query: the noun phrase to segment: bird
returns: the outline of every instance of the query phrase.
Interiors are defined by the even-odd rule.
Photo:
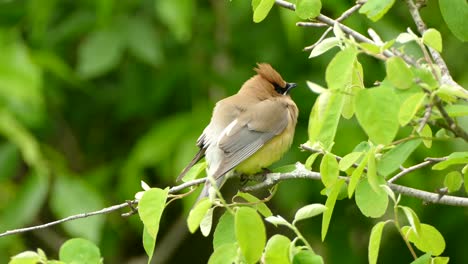
[[[233,170],[241,174],[251,175],[259,172],[280,159],[291,146],[293,139],[299,110],[290,96],[290,91],[298,85],[284,81],[280,74],[268,63],[257,63],[257,67],[253,69],[257,74],[246,81],[241,87],[238,93],[218,101],[214,107],[211,119],[196,143],[199,149],[193,159],[182,171],[176,181],[180,181],[191,168],[205,156],[207,176],[215,180],[217,190],[224,184],[226,174]],[[195,204],[203,198],[208,196],[212,182],[208,178]]]

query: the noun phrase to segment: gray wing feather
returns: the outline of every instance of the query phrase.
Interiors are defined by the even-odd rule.
[[[251,111],[244,113],[238,117],[236,126],[231,129],[230,133],[225,134],[218,142],[218,146],[223,151],[225,155],[221,164],[212,176],[216,179],[223,175],[251,156],[276,135],[280,134],[287,127],[288,121],[288,112],[287,107],[276,101],[263,101],[256,106],[252,107]]]

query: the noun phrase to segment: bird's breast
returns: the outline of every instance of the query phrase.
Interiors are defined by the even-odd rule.
[[[292,143],[294,135],[295,126],[295,122],[289,122],[287,128],[280,134],[274,137],[263,146],[256,152],[251,156],[239,164],[235,169],[238,173],[252,174],[256,173],[267,167],[273,163],[279,160],[283,155],[290,147]]]

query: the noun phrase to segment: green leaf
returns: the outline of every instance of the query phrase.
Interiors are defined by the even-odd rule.
[[[432,131],[429,125],[425,124],[423,128],[419,134],[423,139],[423,143],[427,148],[431,148],[432,144]]]
[[[442,170],[448,168],[449,166],[461,164],[468,164],[468,152],[452,152],[447,158],[447,160],[440,162],[432,167],[433,170]]]
[[[352,172],[349,183],[348,184],[348,198],[351,198],[360,179],[367,164],[368,160],[369,153],[367,153],[363,159],[361,161],[356,169]]]
[[[8,264],[34,264],[41,263],[41,257],[37,252],[31,251],[25,251],[23,252],[18,254],[12,257]]]
[[[432,72],[429,68],[416,68],[412,67],[411,69],[415,78],[415,79],[419,79],[418,85],[422,87],[431,91],[439,87],[439,83],[436,79]]]
[[[144,226],[143,230],[142,241],[144,249],[148,257],[148,264],[149,264],[153,256],[155,248],[156,240],[156,238],[152,237],[145,226]]]
[[[266,234],[265,227],[261,219],[256,210],[249,207],[241,207],[236,211],[235,220],[235,232],[238,243],[242,253],[247,263],[256,263],[260,258],[262,254],[263,249],[266,243]]]
[[[344,101],[342,111],[342,116],[347,119],[353,118],[355,111],[354,98],[357,93],[361,90],[365,89],[363,81],[364,77],[363,69],[361,63],[356,59],[354,64],[354,69],[353,69],[351,85],[347,87],[344,91]]]
[[[359,46],[364,50],[372,54],[379,54],[381,51],[381,47],[373,43],[369,43],[363,42],[364,43],[359,43]]]
[[[160,65],[163,61],[163,54],[162,49],[160,44],[161,42],[156,33],[150,21],[142,16],[138,16],[130,18],[126,21],[127,30],[126,34],[129,51],[136,57],[140,60],[154,66]]]
[[[400,89],[406,89],[410,88],[413,83],[413,73],[402,58],[394,56],[390,58],[386,61],[386,69],[387,77],[391,84]]]
[[[19,187],[19,189],[14,190],[15,192],[14,200],[10,201],[6,204],[4,206],[0,212],[1,226],[1,230],[8,230],[13,229],[32,223],[31,221],[36,218],[46,200],[49,189],[49,181],[47,176],[36,172],[32,172],[25,175],[25,180]]]
[[[419,93],[415,93],[407,98],[402,104],[399,111],[399,115],[398,117],[400,125],[403,126],[407,125],[414,117],[419,109],[420,109],[423,103],[426,96],[426,94],[422,92],[417,92]]]
[[[275,2],[275,0],[260,0],[260,2],[254,6],[253,20],[256,23],[258,23],[264,20],[265,19],[272,8]]]
[[[17,120],[12,114],[4,109],[0,109],[0,134],[1,134],[20,148],[23,158],[28,165],[35,168],[39,173],[46,173],[47,168],[45,166],[41,152],[39,146],[39,144],[32,134],[20,123]]]
[[[381,177],[377,175],[376,164],[375,158],[376,152],[375,154],[376,150],[374,146],[369,150],[368,156],[367,171],[367,175],[368,181],[370,185],[375,192],[378,192],[382,189],[378,186],[381,184],[385,184],[385,182]]]
[[[146,191],[145,191],[138,205],[138,212],[141,219],[148,233],[153,239],[157,238],[161,216],[165,207],[168,194],[169,188],[164,189],[152,188]]]
[[[214,208],[209,208],[209,209],[204,216],[201,221],[200,226],[200,230],[203,236],[207,237],[210,233],[212,227],[213,215]]]
[[[318,153],[314,153],[309,156],[306,161],[304,165],[306,169],[311,170],[312,168],[312,166],[317,157],[321,154],[317,152]]]
[[[456,97],[463,99],[468,99],[468,91],[461,87],[452,85],[442,84],[436,92],[436,94],[442,98],[444,100],[450,102],[454,102],[457,100]]]
[[[50,204],[52,211],[57,218],[61,218],[80,213],[98,210],[104,208],[104,203],[100,193],[86,182],[79,178],[65,175],[56,178],[50,198]],[[101,237],[101,232],[105,222],[104,215],[96,215],[96,216],[63,223],[63,226],[67,232],[73,236],[83,237],[97,243]],[[82,227],[86,225],[86,229]]]
[[[399,127],[398,119],[399,105],[399,100],[396,94],[391,89],[387,89],[381,86],[376,88],[362,90],[356,95],[354,103],[355,104],[356,116],[360,124],[370,139],[372,141],[377,144],[390,144],[395,137]]]
[[[320,166],[320,169],[321,179],[325,187],[329,187],[333,185],[337,180],[339,175],[339,172],[338,163],[335,156],[330,153],[328,153],[323,156]]]
[[[461,173],[458,171],[452,171],[447,174],[444,180],[444,186],[447,187],[449,192],[454,192],[458,191],[461,187],[462,183],[463,182]]]
[[[202,161],[204,162],[200,162],[192,166],[182,179],[185,183],[186,182],[196,179],[201,173],[205,172],[207,165],[206,161]]]
[[[468,165],[466,165],[462,170],[464,180],[464,184],[465,192],[468,193]]]
[[[419,234],[416,234],[413,229],[408,226],[402,227],[402,231],[407,237],[409,241],[413,243],[418,249],[426,253],[430,253],[431,255],[436,256],[440,255],[445,249],[445,241],[443,237],[439,231],[431,225],[425,224],[421,224],[421,230]]]
[[[250,206],[256,209],[261,214],[265,217],[268,217],[273,215],[271,211],[265,203],[256,197],[249,193],[239,192],[236,195],[242,198],[246,201],[250,203],[257,203],[253,205]]]
[[[320,0],[297,0],[296,3],[296,8],[295,13],[302,19],[309,19],[317,17],[320,13],[320,12],[322,5]]]
[[[340,179],[336,181],[336,182],[331,188],[330,194],[329,194],[327,199],[325,205],[328,209],[323,212],[322,224],[321,233],[322,242],[325,239],[331,219],[331,218],[336,201],[339,193],[340,193],[341,187],[344,183],[344,180]]]
[[[313,48],[309,56],[309,58],[313,58],[321,55],[334,47],[339,46],[337,45],[341,42],[340,41],[337,37],[331,37],[323,40],[317,45]]]
[[[424,33],[422,37],[424,44],[434,49],[439,52],[442,52],[442,38],[440,32],[433,28],[428,28]]]
[[[341,171],[345,171],[347,170],[355,164],[363,154],[363,152],[351,152],[343,157],[339,162],[339,170]]]
[[[292,225],[284,219],[284,218],[279,215],[277,216],[272,216],[265,218],[266,221],[271,223],[272,224],[276,226],[281,225],[287,226],[289,227]]]
[[[468,41],[468,22],[465,17],[468,17],[468,5],[466,0],[453,0],[449,1],[443,0],[439,0],[439,5],[441,12],[443,18],[451,32],[460,40],[465,42]]]
[[[368,181],[362,180],[358,185],[356,189],[355,200],[356,198],[356,203],[362,214],[368,217],[377,218],[381,217],[385,213],[388,206],[388,196],[386,192],[380,187],[380,191],[374,191]]]
[[[319,255],[317,255],[313,252],[309,250],[302,250],[300,251],[294,255],[293,260],[293,264],[324,264],[323,258]]]
[[[0,171],[0,182],[14,177],[20,165],[20,157],[18,148],[10,142],[5,142],[0,145],[0,168],[3,168]]]
[[[291,263],[289,259],[289,248],[291,244],[290,239],[282,235],[276,234],[269,239],[265,248],[265,252],[263,257],[264,259],[264,263],[269,264],[286,264]]]
[[[226,244],[223,244],[216,248],[213,253],[210,257],[208,261],[208,264],[218,264],[235,263],[237,256],[238,246],[234,243],[230,243]]]
[[[77,71],[80,76],[86,79],[94,78],[102,75],[114,69],[120,61],[124,51],[125,43],[122,34],[118,29],[112,28],[108,28],[93,32],[86,38],[84,40],[78,48],[78,62]]]
[[[154,1],[155,5],[155,9],[157,16],[161,22],[167,26],[174,37],[178,41],[183,43],[187,42],[191,39],[192,35],[193,20],[196,8],[196,1],[188,0],[157,0],[159,1]]]
[[[327,207],[321,204],[309,204],[311,205],[307,205],[301,208],[296,212],[293,223],[294,224],[298,221],[309,218],[311,218],[322,213],[327,210]]]
[[[350,85],[355,64],[357,53],[355,49],[350,47],[338,52],[330,62],[327,67],[325,76],[327,85],[330,90],[338,90],[343,91],[346,87]]]
[[[214,232],[213,239],[213,246],[214,250],[215,250],[219,247],[224,244],[231,244],[236,242],[234,226],[234,215],[232,215],[229,211],[225,211],[223,215],[220,218]]]
[[[19,119],[18,123],[23,123],[28,126],[37,127],[43,123],[45,115],[45,107],[42,83],[42,72],[40,67],[31,58],[29,48],[20,40],[19,31],[13,29],[0,29],[0,101],[4,109],[12,113]]]
[[[383,155],[378,163],[377,168],[378,173],[386,177],[399,168],[407,159],[421,143],[420,138],[415,140],[411,140],[400,144],[393,148],[389,151],[384,154]]]
[[[449,257],[435,257],[434,259],[433,257],[433,263],[431,264],[448,264],[449,262]]]
[[[410,263],[411,264],[431,264],[431,254],[425,254],[421,256],[417,258],[417,259]]]
[[[313,145],[318,143],[325,149],[330,148],[333,144],[341,113],[343,105],[343,95],[338,93],[333,93],[328,90],[321,94],[320,94],[315,103],[310,114],[309,122],[308,126],[309,144]]]
[[[393,5],[395,1],[396,0],[369,0],[360,8],[359,13],[364,14],[371,20],[375,22],[376,21],[383,17]]]
[[[460,104],[456,104],[446,105],[445,108],[446,112],[450,115],[449,116],[453,117],[468,116],[468,104],[464,103]]]
[[[194,207],[190,212],[188,217],[187,220],[188,227],[190,232],[193,233],[197,230],[206,214],[207,214],[209,209],[210,209],[212,204],[209,198],[207,197],[206,197],[197,202],[197,203]]]
[[[421,226],[420,221],[416,213],[410,207],[404,206],[397,206],[402,209],[405,214],[408,221],[413,229],[414,230],[416,231],[416,234],[420,234],[421,230]]]
[[[382,234],[383,229],[385,225],[388,222],[378,222],[378,223],[374,225],[371,231],[368,248],[368,258],[369,264],[376,264],[377,262],[379,251]]]
[[[99,248],[93,243],[85,239],[81,238],[74,238],[67,241],[61,246],[59,254],[59,259],[66,263],[82,263],[97,264],[101,263],[101,256]]]

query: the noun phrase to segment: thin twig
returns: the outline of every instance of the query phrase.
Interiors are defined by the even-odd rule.
[[[468,134],[466,131],[456,124],[454,120],[449,116],[444,107],[441,100],[438,96],[434,96],[434,103],[437,108],[441,114],[448,126],[448,129],[453,132],[456,136],[461,138],[468,142]]]
[[[390,179],[389,178],[388,183],[392,183],[394,182],[405,175],[409,174],[409,173],[419,169],[427,166],[431,164],[437,163],[443,161],[447,159],[446,157],[442,158],[436,158],[438,159],[432,158],[426,158],[424,162],[417,164],[407,168],[402,168],[400,173],[397,174]]]
[[[311,22],[298,22],[297,21],[296,26],[307,27],[327,27],[329,26],[323,23]]]
[[[344,20],[350,16],[356,11],[363,5],[363,2],[357,2],[356,5],[355,5],[344,12],[343,12],[341,16],[336,19],[336,21],[340,22]],[[308,51],[312,50],[316,46],[323,41],[328,34],[334,28],[330,26],[329,27],[313,45],[308,46],[304,48],[304,51]],[[313,26],[308,24],[310,22],[299,22],[295,24],[298,26]],[[319,24],[323,25],[327,24],[321,23]]]
[[[78,219],[96,215],[105,214],[118,210],[123,208],[128,207],[128,204],[129,203],[125,202],[120,204],[112,206],[96,211],[78,214],[74,215],[58,220],[44,224],[30,227],[11,230],[5,232],[0,234],[0,237],[6,236],[14,234],[21,233],[45,228],[62,223]]]
[[[421,132],[426,124],[427,124],[431,116],[432,112],[433,105],[432,103],[428,103],[427,105],[426,103],[424,115],[420,122],[419,127],[418,125],[417,133],[421,133]]]
[[[0,237],[21,233],[27,232],[31,231],[45,228],[66,222],[79,219],[102,214],[107,214],[121,209],[127,207],[131,207],[131,212],[122,214],[122,216],[129,216],[135,213],[135,208],[132,206],[138,204],[138,201],[134,200],[132,201],[126,201],[126,202],[101,209],[101,210],[74,215],[58,220],[44,224],[40,225],[23,228],[16,229],[7,231],[3,233],[0,233]],[[205,183],[206,178],[202,178],[187,182],[174,187],[170,188],[169,192],[170,194],[178,192],[186,188],[199,185]]]

